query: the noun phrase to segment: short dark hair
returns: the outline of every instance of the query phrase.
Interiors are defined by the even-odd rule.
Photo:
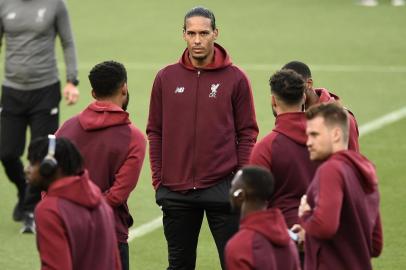
[[[64,138],[56,138],[56,142],[54,158],[56,159],[59,168],[61,168],[62,173],[66,176],[78,175],[82,173],[83,169],[83,159],[80,153],[74,145],[68,139]],[[43,160],[48,153],[49,139],[46,137],[41,137],[33,140],[30,144],[28,150],[28,159],[32,165]]]
[[[271,93],[275,94],[279,98],[284,102],[289,105],[294,105],[298,104],[302,101],[305,90],[305,82],[302,76],[292,70],[282,70],[278,71],[274,74],[272,76],[269,81],[271,89]]]
[[[216,23],[214,13],[210,10],[206,8],[201,6],[198,6],[193,8],[187,12],[184,18],[184,21],[183,30],[186,31],[186,20],[192,17],[203,17],[207,18],[211,20],[211,26],[212,30],[215,30],[216,28]]]
[[[272,174],[267,170],[263,168],[255,166],[247,166],[241,169],[241,180],[244,185],[246,189],[247,197],[257,200],[264,201],[268,201],[271,199],[274,189],[274,179]]]
[[[306,80],[312,77],[310,69],[305,63],[298,61],[291,61],[283,66],[282,69],[290,69],[295,71],[302,76]]]
[[[107,61],[100,63],[93,67],[88,76],[91,85],[94,92],[97,97],[106,97],[113,96],[118,89],[125,83],[127,82],[127,73],[124,65],[118,62],[114,61]]]
[[[327,125],[332,126],[339,125],[343,131],[343,139],[346,143],[348,141],[349,131],[348,114],[346,110],[339,103],[335,102],[329,103],[321,103],[310,107],[305,113],[307,120],[311,120],[317,117],[322,117]]]

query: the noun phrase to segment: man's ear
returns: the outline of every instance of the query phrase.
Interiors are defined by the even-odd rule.
[[[343,140],[343,134],[342,129],[336,126],[337,127],[333,127],[332,132],[332,139],[334,143],[341,142],[339,141]]]
[[[274,95],[271,95],[271,103],[272,107],[276,107],[277,105],[276,99]]]
[[[214,34],[214,39],[215,41],[218,37],[219,31],[216,27],[216,30],[215,28],[213,32]]]
[[[126,84],[125,82],[121,88],[121,94],[124,96],[126,96],[128,91],[128,86],[127,81]]]
[[[97,99],[97,97],[94,90],[92,90],[91,93],[93,98],[96,99]]]
[[[307,84],[307,88],[310,89],[314,88],[313,87],[313,82],[312,78],[308,78],[310,79],[307,79],[306,84]]]

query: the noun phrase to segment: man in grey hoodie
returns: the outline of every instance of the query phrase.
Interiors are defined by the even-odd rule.
[[[14,209],[13,216],[14,221],[24,221],[24,226],[21,232],[30,233],[36,232],[33,220],[33,211],[40,198],[40,192],[26,183],[22,163],[20,159],[24,151],[26,139],[26,130],[29,125],[31,132],[31,140],[48,134],[52,134],[58,129],[59,113],[59,104],[61,97],[61,92],[55,53],[55,42],[56,36],[60,37],[66,65],[66,84],[63,93],[68,105],[76,103],[79,95],[77,73],[76,53],[67,10],[64,0],[0,0],[0,42],[5,35],[5,78],[2,84],[2,88],[0,108],[1,115],[0,138],[0,157],[8,178],[16,185],[18,192],[18,201]]]

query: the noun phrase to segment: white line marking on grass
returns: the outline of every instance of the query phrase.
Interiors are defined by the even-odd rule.
[[[130,242],[136,238],[142,237],[143,236],[161,227],[162,225],[162,215],[150,221],[144,224],[143,224],[136,228],[130,230],[129,233],[128,242]]]
[[[312,71],[335,72],[352,72],[385,73],[406,73],[406,66],[364,65],[318,65],[316,64],[311,66]],[[151,63],[129,62],[123,62],[127,69],[140,70],[156,71],[168,65],[164,63]],[[235,63],[244,69],[254,71],[272,71],[280,69],[284,64],[271,64],[263,63],[265,64],[243,63]],[[90,70],[96,63],[81,62],[79,65],[79,69],[84,70]],[[60,70],[64,70],[65,67],[62,63],[57,65]]]
[[[335,72],[354,72],[383,73],[406,73],[406,66],[399,66],[365,65],[312,65],[311,68],[312,71]],[[249,70],[258,71],[268,71],[277,70],[281,68],[284,64],[279,65],[271,64],[243,64],[243,63],[239,65],[245,69]]]
[[[360,137],[368,134],[380,129],[384,127],[400,120],[406,117],[406,106],[402,108],[385,115],[369,122],[359,127]],[[151,221],[141,225],[140,226],[129,231],[129,236],[128,243],[135,239],[143,236],[161,227],[162,225],[162,215],[152,220]]]
[[[376,119],[363,125],[359,128],[360,137],[368,134],[382,128],[387,125],[391,124],[402,119],[402,118],[406,117],[406,106],[398,110],[392,112]]]

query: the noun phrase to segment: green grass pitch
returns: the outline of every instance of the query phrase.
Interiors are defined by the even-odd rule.
[[[406,106],[406,7],[395,8],[383,0],[377,8],[358,7],[352,0],[308,0],[200,1],[143,1],[67,0],[78,51],[81,96],[79,104],[69,107],[62,105],[62,121],[79,112],[91,101],[90,90],[87,75],[91,67],[100,61],[114,59],[127,65],[131,95],[129,110],[133,122],[144,132],[148,111],[150,90],[156,72],[166,64],[177,61],[185,45],[182,39],[183,15],[189,8],[201,4],[212,9],[215,13],[219,30],[219,42],[229,51],[234,62],[246,71],[252,83],[261,138],[272,129],[274,120],[270,107],[268,80],[271,74],[288,61],[298,59],[308,63],[312,69],[315,85],[329,88],[340,96],[345,104],[355,113],[360,126],[390,112]],[[360,138],[362,152],[376,164],[380,180],[381,203],[384,231],[384,251],[380,258],[372,260],[376,270],[400,270],[406,268],[406,234],[403,225],[406,215],[406,190],[404,182],[406,143],[406,118]],[[11,221],[11,214],[16,198],[16,189],[8,181],[1,166],[0,171],[0,269],[23,270],[40,268],[34,235],[19,235],[20,224]],[[165,269],[167,259],[166,245],[162,228],[130,242],[130,268],[148,270]],[[155,204],[150,178],[149,162],[147,156],[137,188],[130,198],[129,203],[136,227],[159,216],[161,211]],[[204,225],[199,239],[197,269],[220,269],[214,243],[206,225]],[[59,63],[63,63],[59,44],[57,43]],[[65,80],[63,65],[60,65],[62,82]]]

